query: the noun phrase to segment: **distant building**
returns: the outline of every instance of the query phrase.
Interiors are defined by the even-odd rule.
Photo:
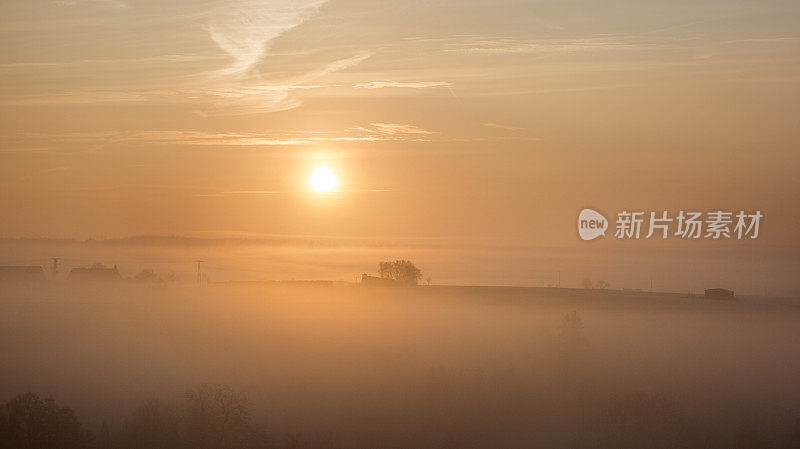
[[[380,277],[372,276],[365,273],[362,274],[361,283],[363,285],[375,285],[392,286],[398,284],[392,279],[384,278]]]
[[[69,274],[68,279],[72,281],[116,281],[122,279],[116,265],[113,268],[109,268],[101,266],[95,266],[87,268],[73,268]]]
[[[711,289],[705,289],[705,297],[715,299],[734,299],[734,291],[720,288],[713,288]]]
[[[45,279],[43,268],[40,266],[0,266],[0,281],[40,281]]]

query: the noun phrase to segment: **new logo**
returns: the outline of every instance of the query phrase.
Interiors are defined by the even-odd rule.
[[[578,218],[578,229],[579,235],[582,240],[589,241],[601,236],[604,236],[609,224],[607,219],[597,211],[588,208],[580,211]]]

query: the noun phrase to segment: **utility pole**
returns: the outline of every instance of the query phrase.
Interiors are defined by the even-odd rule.
[[[202,279],[201,272],[201,263],[205,262],[202,260],[197,260],[195,261],[197,264],[197,283],[200,284]]]
[[[52,257],[54,258],[51,258],[53,264],[52,265],[52,274],[54,278],[57,276],[58,272],[58,263],[60,259],[61,258],[56,257]]]

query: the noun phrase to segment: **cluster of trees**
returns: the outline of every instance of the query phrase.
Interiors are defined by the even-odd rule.
[[[174,407],[154,401],[146,402],[135,410],[117,432],[111,432],[105,423],[95,437],[82,426],[71,409],[31,393],[22,394],[0,406],[0,449],[256,449],[300,447],[299,435],[294,434],[285,442],[279,442],[251,425],[250,405],[246,396],[227,387],[206,385],[186,392],[182,406]],[[702,429],[694,425],[670,397],[642,392],[635,392],[612,397],[599,404],[596,426],[581,434],[573,447],[628,449],[648,447],[658,449],[687,448],[800,449],[800,421],[784,433],[768,437],[755,428],[745,429],[729,438],[722,436],[723,445],[707,440]],[[459,382],[456,374],[440,367],[431,371],[428,376],[434,393],[456,388]],[[575,312],[565,316],[562,332],[567,344],[571,345],[582,339],[582,323]],[[383,446],[377,440],[373,446]],[[322,447],[341,447],[336,444]]]
[[[131,278],[127,278],[138,282],[147,283],[178,282],[180,278],[178,274],[173,271],[168,272],[162,276],[158,274],[152,269],[146,268],[139,272]],[[99,261],[90,266],[91,269],[107,269],[109,267]]]
[[[53,399],[42,399],[33,393],[26,393],[15,397],[0,407],[0,449],[84,449],[92,446],[92,439],[90,433],[83,428],[72,409],[58,405]]]
[[[379,263],[378,273],[381,278],[390,279],[401,284],[412,285],[417,285],[422,276],[422,271],[418,268],[410,261],[401,259],[402,260],[388,261],[383,261]],[[430,283],[430,278],[428,278],[428,283]]]
[[[136,409],[119,432],[112,434],[104,423],[98,435],[94,436],[81,425],[73,411],[68,407],[59,406],[53,399],[43,399],[32,393],[19,395],[0,407],[0,449],[240,449],[257,449],[273,447],[264,432],[254,429],[250,423],[250,406],[246,396],[227,387],[206,385],[187,392],[182,407],[175,408],[151,400]]]
[[[250,403],[245,395],[225,386],[205,385],[185,393],[183,408],[175,408],[153,401],[145,403],[134,411],[125,428],[115,436],[108,438],[102,449],[136,449],[140,448],[211,449],[221,448],[240,449],[253,449],[271,447],[265,433],[254,428],[250,423]]]

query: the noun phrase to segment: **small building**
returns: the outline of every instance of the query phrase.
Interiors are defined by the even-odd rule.
[[[379,286],[393,286],[398,284],[392,279],[380,277],[372,276],[365,273],[362,274],[361,283],[362,285]]]
[[[68,278],[71,281],[82,281],[97,282],[101,281],[105,282],[110,281],[117,281],[122,279],[120,274],[116,265],[111,268],[100,266],[94,266],[86,268],[75,268],[71,269]]]
[[[710,289],[705,289],[705,298],[718,299],[734,299],[734,292],[731,290],[720,288],[714,288]]]
[[[41,281],[45,279],[43,268],[40,266],[0,266],[0,281]]]

